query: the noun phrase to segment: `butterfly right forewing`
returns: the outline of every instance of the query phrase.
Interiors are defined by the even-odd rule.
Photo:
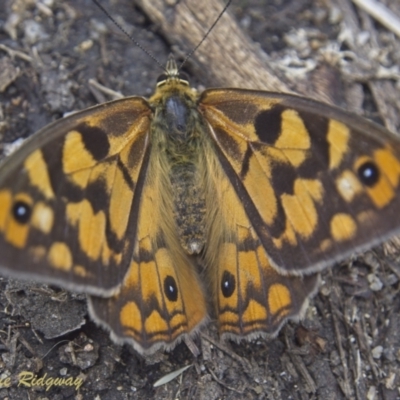
[[[400,141],[394,135],[382,128],[333,107],[295,96],[253,91],[221,89],[204,92],[200,104],[206,119],[210,124],[221,162],[226,164],[227,175],[243,205],[252,225],[266,250],[271,263],[280,273],[300,275],[317,271],[360,250],[377,243],[400,230],[400,210],[397,200],[400,190]]]

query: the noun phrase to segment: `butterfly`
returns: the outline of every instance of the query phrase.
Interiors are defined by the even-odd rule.
[[[320,271],[399,232],[400,140],[384,128],[334,107],[293,95],[241,89],[210,89],[198,94],[180,74],[174,60],[170,59],[153,95],[147,100],[141,97],[129,97],[96,106],[56,121],[31,137],[0,165],[0,271],[13,277],[34,279],[88,294],[89,313],[94,320],[108,330],[115,342],[131,344],[139,353],[149,354],[161,349],[171,349],[181,340],[195,334],[213,315],[223,337],[237,339],[276,335],[285,321],[301,317],[309,299],[317,290]]]

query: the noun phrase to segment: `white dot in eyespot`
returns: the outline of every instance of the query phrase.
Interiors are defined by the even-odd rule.
[[[363,172],[364,177],[367,178],[371,177],[373,174],[372,168],[366,168]]]
[[[23,204],[19,205],[15,208],[16,217],[20,217],[22,218],[27,217],[28,213],[29,215],[29,210],[27,205]]]
[[[22,217],[27,215],[27,210],[26,206],[22,205],[21,205],[16,208],[16,212],[17,216]]]

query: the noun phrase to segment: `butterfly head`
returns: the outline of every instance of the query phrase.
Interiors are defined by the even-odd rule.
[[[173,83],[183,84],[184,85],[189,86],[188,78],[186,74],[181,72],[177,65],[176,61],[172,55],[170,55],[166,65],[165,72],[158,77],[157,82],[157,87],[164,86],[162,85]]]

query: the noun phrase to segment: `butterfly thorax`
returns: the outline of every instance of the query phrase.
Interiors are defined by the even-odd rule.
[[[150,99],[150,103],[154,108],[154,118],[152,122],[152,128],[156,135],[162,136],[157,132],[162,131],[162,135],[164,140],[163,151],[166,152],[172,163],[182,163],[192,160],[199,146],[201,145],[196,127],[199,122],[199,117],[198,112],[195,106],[197,94],[193,90],[183,83],[173,80],[165,83],[165,85],[159,88],[154,96]]]
[[[159,158],[159,162],[163,165],[162,170],[167,173],[165,181],[170,186],[171,200],[173,211],[173,218],[180,244],[188,254],[198,254],[204,247],[206,234],[205,221],[205,215],[206,209],[204,187],[204,152],[206,137],[201,133],[205,131],[202,125],[202,119],[196,107],[197,99],[197,94],[195,90],[189,87],[188,83],[175,77],[167,77],[165,82],[158,86],[155,95],[149,100],[154,112],[154,116],[151,126],[151,135],[152,147]],[[168,196],[168,191],[164,190],[163,196]]]

